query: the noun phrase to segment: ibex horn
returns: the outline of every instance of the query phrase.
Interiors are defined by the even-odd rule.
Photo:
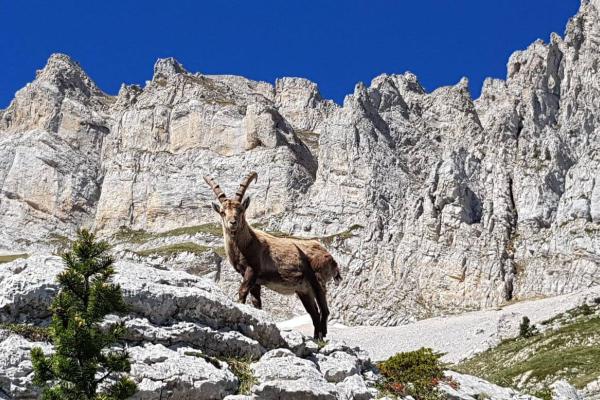
[[[235,196],[235,200],[239,201],[243,201],[242,200],[247,189],[247,188],[252,181],[257,179],[257,173],[253,171],[248,174],[241,183],[238,190],[237,191]]]
[[[210,186],[219,202],[223,202],[227,198],[225,194],[221,188],[220,188],[219,184],[210,177],[206,175],[206,176],[203,177],[206,183]]]

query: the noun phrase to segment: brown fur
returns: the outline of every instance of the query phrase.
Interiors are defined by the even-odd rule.
[[[323,338],[327,332],[327,320],[329,313],[326,298],[326,284],[333,278],[337,283],[341,278],[338,266],[329,252],[317,241],[277,237],[253,228],[246,222],[245,213],[249,203],[249,198],[241,200],[249,181],[247,177],[236,194],[236,199],[228,199],[223,196],[217,198],[222,202],[212,206],[220,214],[223,228],[226,254],[231,264],[243,277],[238,293],[240,302],[245,303],[248,295],[252,295],[252,302],[257,308],[261,308],[260,290],[263,285],[284,295],[297,294],[313,321],[316,338]],[[218,186],[212,179],[204,177],[218,197],[221,192],[217,193]]]

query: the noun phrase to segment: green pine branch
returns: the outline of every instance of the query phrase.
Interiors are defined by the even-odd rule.
[[[129,354],[124,350],[114,350],[125,332],[125,326],[120,323],[101,329],[100,324],[107,314],[127,312],[127,306],[123,300],[120,286],[109,282],[114,273],[113,260],[107,253],[109,249],[108,243],[96,240],[94,235],[86,230],[80,230],[71,250],[62,256],[66,269],[56,277],[60,286],[60,291],[51,304],[52,320],[49,332],[54,345],[55,353],[46,357],[41,348],[34,348],[31,352],[34,374],[34,384],[43,388],[42,400],[119,400],[128,398],[136,392],[136,384],[126,375],[130,370]]]

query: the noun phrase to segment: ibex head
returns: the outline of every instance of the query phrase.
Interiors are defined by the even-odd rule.
[[[245,221],[244,216],[247,209],[250,203],[250,197],[243,198],[246,190],[251,182],[257,179],[257,172],[250,172],[241,183],[233,199],[228,198],[215,180],[208,176],[203,176],[206,182],[212,189],[219,203],[212,202],[212,207],[221,217],[223,225],[228,233],[235,234]]]

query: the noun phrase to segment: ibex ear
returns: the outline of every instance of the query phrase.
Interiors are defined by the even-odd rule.
[[[242,202],[242,206],[244,210],[245,211],[246,211],[250,203],[250,198],[249,196],[245,198]]]
[[[212,202],[212,207],[214,210],[216,212],[220,214],[221,210],[221,209],[220,205],[214,202]]]

